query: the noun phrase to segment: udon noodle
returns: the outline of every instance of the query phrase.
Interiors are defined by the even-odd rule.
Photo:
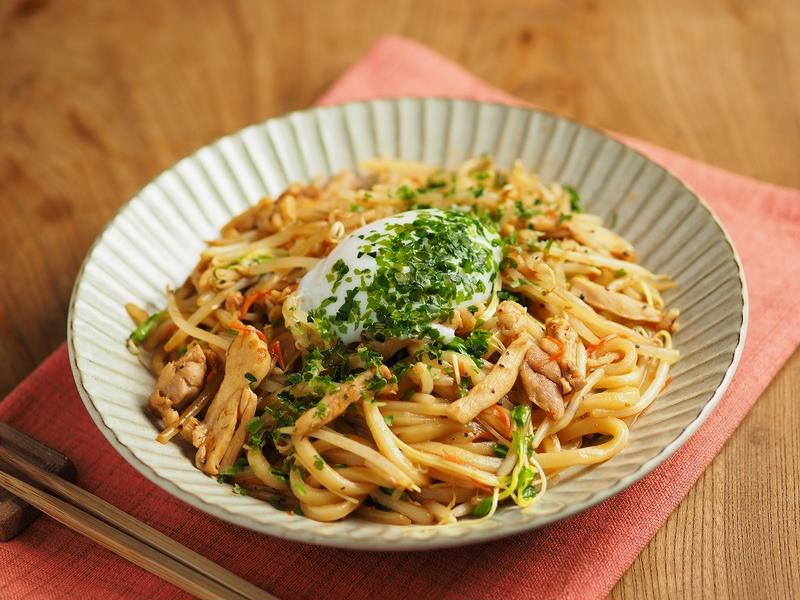
[[[240,493],[262,498],[279,508],[322,521],[334,521],[352,515],[386,524],[442,524],[491,516],[502,502],[526,507],[539,500],[565,469],[608,461],[627,445],[631,426],[667,385],[670,366],[680,358],[670,339],[677,326],[677,311],[666,309],[660,292],[674,285],[667,275],[654,274],[635,262],[635,248],[581,208],[580,195],[567,185],[545,184],[518,163],[509,170],[498,169],[489,157],[478,157],[451,171],[416,163],[377,159],[362,164],[360,173],[342,172],[325,182],[289,186],[277,199],[266,198],[229,222],[201,254],[199,262],[180,288],[167,291],[167,307],[151,314],[133,304],[126,307],[137,326],[127,343],[157,380],[148,404],[164,425],[157,441],[192,444],[197,467]],[[458,226],[485,234],[484,256],[499,256],[491,268],[491,285],[481,301],[439,305],[432,327],[397,329],[405,311],[410,323],[450,281],[463,282],[469,269],[457,246],[441,250],[456,268],[420,288],[426,291],[407,304],[384,297],[389,306],[375,308],[375,323],[362,323],[357,341],[346,341],[339,322],[351,318],[355,291],[337,307],[338,296],[330,296],[331,313],[306,310],[297,291],[303,277],[363,226],[411,210],[458,220]],[[367,272],[338,261],[326,279]],[[397,264],[397,277],[416,278],[416,265]],[[440,240],[425,233],[435,255]]]

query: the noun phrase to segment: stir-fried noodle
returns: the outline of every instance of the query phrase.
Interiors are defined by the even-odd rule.
[[[630,426],[667,385],[669,367],[680,358],[671,343],[678,311],[665,309],[660,292],[674,285],[667,275],[653,274],[635,262],[635,248],[581,209],[577,191],[560,184],[545,185],[518,164],[506,172],[482,156],[449,173],[423,164],[377,159],[362,165],[362,174],[343,172],[324,183],[291,186],[276,199],[266,198],[224,226],[220,239],[210,242],[185,284],[168,294],[167,308],[151,315],[131,304],[127,308],[137,326],[127,343],[158,380],[148,404],[164,423],[158,442],[179,438],[196,448],[196,467],[243,493],[265,499],[276,506],[325,522],[353,515],[386,524],[440,524],[490,516],[507,499],[523,507],[537,501],[565,468],[607,461],[627,445]]]

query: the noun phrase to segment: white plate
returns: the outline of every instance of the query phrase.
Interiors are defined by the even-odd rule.
[[[703,202],[685,184],[641,154],[598,131],[545,112],[470,101],[440,99],[397,99],[354,103],[293,113],[247,128],[200,149],[150,182],[121,209],[91,248],[74,287],[68,323],[70,360],[79,392],[94,421],[112,445],[144,476],[180,499],[219,518],[278,537],[323,545],[374,550],[428,549],[483,541],[516,533],[562,519],[618,493],[654,469],[684,443],[707,417],[729,384],[743,347],[746,325],[746,294],[742,268],[728,236]],[[629,446],[618,456],[598,466],[576,469],[550,490],[532,511],[503,507],[491,521],[444,527],[399,527],[354,520],[326,524],[276,511],[268,503],[237,495],[193,467],[188,451],[179,444],[159,445],[154,439],[159,427],[144,408],[153,380],[124,346],[132,325],[122,305],[130,301],[152,308],[165,306],[164,286],[181,284],[194,265],[206,239],[216,238],[221,225],[266,194],[275,196],[291,183],[355,167],[360,160],[383,155],[452,166],[485,151],[507,167],[517,158],[546,179],[569,183],[581,193],[587,211],[601,215],[636,246],[639,259],[650,270],[672,274],[680,286],[664,296],[669,305],[681,308],[681,330],[673,339],[683,358],[671,371],[673,382],[634,426]]]

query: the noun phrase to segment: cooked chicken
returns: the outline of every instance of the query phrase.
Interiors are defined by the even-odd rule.
[[[564,405],[563,398],[557,384],[542,374],[534,371],[525,361],[521,366],[519,374],[526,392],[530,401],[542,408],[549,418],[555,421],[559,420],[564,414]]]
[[[562,381],[562,388],[564,389],[565,393],[578,390],[585,385],[585,380],[578,369],[576,364],[571,361],[565,361],[564,366],[562,369],[564,376],[569,387],[564,386]]]
[[[506,300],[500,303],[496,311],[498,327],[503,335],[512,337],[517,335],[524,329],[524,316],[526,312],[525,308],[515,302]]]
[[[267,344],[260,340],[253,330],[238,335],[227,351],[224,377],[219,389],[207,411],[203,422],[196,426],[193,432],[193,444],[197,447],[196,462],[199,468],[210,474],[217,474],[222,460],[232,443],[237,424],[246,425],[246,417],[254,406],[255,397],[250,388],[257,386],[270,371],[272,363]]]
[[[297,198],[303,196],[304,190],[301,186],[294,184],[280,195],[274,205],[265,210],[259,211],[255,218],[255,223],[259,230],[269,233],[274,233],[279,231],[296,222],[297,218],[296,212]]]
[[[192,343],[187,349],[186,353],[177,360],[166,364],[159,375],[155,389],[149,399],[149,407],[161,416],[165,427],[172,425],[179,419],[178,409],[196,396],[202,388],[206,372],[206,357],[198,344]]]
[[[304,436],[332,421],[345,412],[348,406],[362,397],[368,382],[375,376],[372,370],[361,373],[352,382],[343,384],[335,391],[328,394],[313,407],[300,416],[295,423],[295,433]]]
[[[447,406],[446,413],[448,417],[461,423],[466,424],[477,416],[480,412],[497,403],[513,388],[518,372],[528,350],[533,343],[532,336],[525,334],[520,334],[506,349],[486,377],[472,387],[466,395],[451,403]]]
[[[547,335],[550,339],[545,338],[542,343],[549,342],[556,340],[555,346],[560,346],[557,351],[557,361],[567,385],[561,384],[565,393],[581,388],[585,382],[577,366],[577,351],[578,335],[565,319],[553,318],[547,321],[546,328]]]
[[[230,290],[225,297],[224,302],[224,306],[227,311],[231,313],[238,313],[240,308],[242,307],[243,297],[242,293],[237,290]]]
[[[662,318],[662,312],[646,304],[619,292],[612,291],[600,285],[583,278],[573,278],[571,292],[579,297],[592,307],[609,312],[625,319],[653,323],[659,323]]]
[[[222,229],[222,236],[228,236],[237,235],[238,233],[249,230],[255,227],[259,216],[265,214],[272,214],[275,202],[273,198],[269,197],[264,197],[256,204],[244,212],[231,219]]]
[[[536,321],[533,316],[528,313],[526,308],[515,302],[511,301],[503,301],[498,306],[496,313],[498,327],[502,335],[507,337],[516,338],[524,331],[534,338],[539,338],[542,334],[542,329],[541,324]]]
[[[582,223],[579,221],[567,221],[565,226],[576,240],[582,244],[591,248],[603,251],[604,250],[611,254],[612,256],[626,260],[635,260],[635,251],[632,245],[615,233],[599,225]]]
[[[555,383],[559,383],[562,375],[559,367],[557,363],[549,354],[545,352],[535,343],[528,351],[525,358],[526,363],[536,372],[543,375]]]

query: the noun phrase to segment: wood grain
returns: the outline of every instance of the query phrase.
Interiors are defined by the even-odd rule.
[[[66,456],[28,436],[5,423],[0,422],[0,468],[17,477],[21,476],[19,472],[2,459],[4,453],[13,452],[15,456],[19,456],[41,468],[47,472],[55,474],[70,481],[75,481],[77,475],[74,465]],[[9,541],[28,526],[39,513],[36,509],[12,494],[0,489],[0,542]],[[22,478],[29,481],[23,474]]]
[[[398,32],[426,43],[493,84],[556,112],[651,141],[732,171],[800,188],[800,4],[796,0],[542,1],[507,0],[364,2],[354,0],[295,2],[138,1],[134,2],[18,0],[0,2],[0,196],[6,209],[0,223],[0,276],[6,284],[0,300],[0,395],[8,391],[63,340],[67,304],[74,277],[88,246],[112,214],[132,193],[175,160],[224,133],[287,110],[307,106],[382,34]],[[800,383],[800,357],[795,355],[692,491],[613,591],[614,598],[800,597],[799,550],[798,406],[792,395]]]

